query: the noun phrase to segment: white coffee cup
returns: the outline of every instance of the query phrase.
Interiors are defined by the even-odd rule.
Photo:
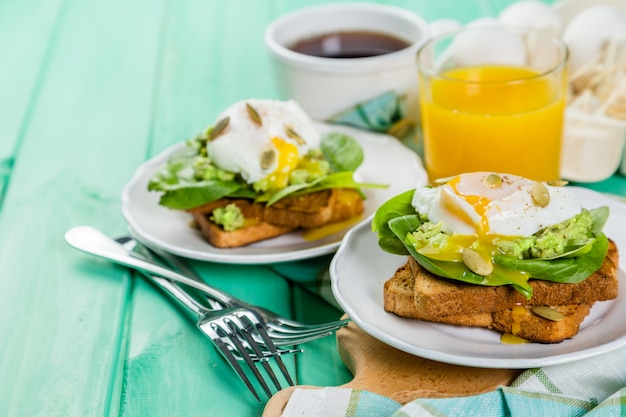
[[[407,117],[416,119],[418,113],[416,51],[429,37],[429,25],[420,17],[406,9],[385,5],[362,3],[342,3],[310,7],[297,10],[279,17],[268,26],[265,33],[265,42],[272,58],[276,84],[281,99],[295,99],[312,118],[325,120],[358,104],[365,102],[390,91],[405,98]],[[410,45],[403,49],[381,55],[355,58],[330,58],[307,55],[290,49],[297,41],[327,33],[356,31],[379,32],[405,41]]]

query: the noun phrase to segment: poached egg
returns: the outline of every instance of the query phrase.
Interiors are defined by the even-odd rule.
[[[567,187],[553,186],[510,174],[483,172],[473,172],[459,175],[450,179],[443,185],[431,188],[425,187],[416,189],[412,203],[417,212],[428,217],[430,222],[442,224],[442,231],[451,236],[447,248],[422,248],[419,252],[444,260],[459,260],[464,248],[473,247],[487,260],[496,251],[495,244],[498,240],[512,240],[516,238],[530,236],[548,226],[562,222],[580,213],[582,208],[575,194]],[[537,194],[537,190],[543,191],[544,197],[540,198]]]
[[[207,152],[213,163],[222,169],[239,174],[249,184],[266,179],[270,188],[275,189],[284,188],[288,183],[289,175],[296,167],[301,158],[311,149],[319,148],[321,137],[312,120],[294,100],[285,101],[250,99],[233,104],[217,117],[215,127],[223,120],[228,120],[224,129],[207,142]]]

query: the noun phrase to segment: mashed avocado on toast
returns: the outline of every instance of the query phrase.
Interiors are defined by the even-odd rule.
[[[373,218],[372,227],[378,234],[380,247],[390,253],[412,256],[422,268],[437,276],[472,284],[487,286],[511,285],[527,299],[532,297],[533,289],[528,280],[535,279],[563,283],[578,283],[586,279],[602,266],[610,243],[602,230],[609,214],[608,206],[583,210],[567,187],[550,185],[507,174],[472,173],[455,177],[442,186],[408,191],[393,198],[380,207]],[[498,175],[501,179],[495,187],[486,178],[490,175]],[[537,189],[548,198],[538,196]],[[453,232],[454,227],[462,232]]]
[[[387,185],[356,183],[354,173],[364,160],[364,153],[358,141],[347,135],[336,132],[320,134],[314,123],[294,101],[283,101],[250,99],[236,103],[226,109],[208,129],[187,142],[185,147],[174,154],[161,169],[154,174],[148,184],[148,190],[160,193],[159,204],[167,208],[189,212],[212,245],[219,247],[237,247],[278,236],[296,229],[314,228],[358,217],[363,212],[364,188],[385,188]]]
[[[575,336],[595,303],[616,299],[618,294],[618,247],[602,232],[610,211],[607,207],[583,208],[572,189],[561,183],[540,182],[509,174],[477,172],[449,178],[441,185],[410,190],[392,198],[379,207],[372,220],[372,228],[378,235],[378,244],[385,251],[407,257],[407,261],[385,282],[383,292],[384,310],[397,316],[467,327],[480,327],[500,331],[502,343],[558,343]]]

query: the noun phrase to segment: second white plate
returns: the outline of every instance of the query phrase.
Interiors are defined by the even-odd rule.
[[[625,257],[621,257],[619,278],[620,282],[618,299],[610,301],[596,303],[575,337],[558,344],[502,344],[499,332],[478,328],[469,328],[404,318],[385,312],[383,306],[383,286],[397,268],[406,262],[406,257],[394,255],[384,252],[378,247],[377,238],[369,223],[363,223],[349,232],[333,259],[330,269],[333,294],[346,313],[366,332],[378,339],[403,351],[423,357],[443,362],[476,367],[522,369],[568,362],[601,354],[626,345],[626,292]],[[626,205],[602,194],[586,189],[573,187],[584,207],[591,208],[606,205],[610,207],[610,216],[604,231],[613,240],[621,250],[626,250]]]
[[[306,240],[299,231],[240,248],[222,249],[211,246],[198,231],[189,227],[191,216],[185,212],[170,210],[158,204],[159,193],[147,191],[147,185],[150,178],[181,145],[179,144],[142,164],[124,189],[122,195],[122,213],[134,234],[144,242],[181,256],[194,259],[224,263],[251,264],[262,264],[303,259],[335,252],[349,228],[317,240]],[[367,197],[364,204],[363,220],[375,212],[379,205],[393,196],[427,182],[427,175],[418,156],[396,139],[390,136],[372,133],[348,127],[318,123],[319,132],[342,132],[351,136],[358,140],[364,150],[364,161],[355,173],[355,177],[359,182],[385,184],[390,186],[385,189],[363,189]]]

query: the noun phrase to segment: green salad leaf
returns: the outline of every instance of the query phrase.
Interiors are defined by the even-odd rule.
[[[348,171],[355,171],[361,164],[364,158],[363,150],[358,142],[349,136],[341,133],[331,132],[322,136],[320,148],[325,158],[330,164],[331,169],[335,172]]]
[[[384,250],[390,253],[400,255],[409,255],[410,253],[404,243],[403,239],[399,238],[390,227],[389,222],[394,219],[398,219],[410,215],[415,215],[415,209],[411,204],[414,192],[414,190],[409,190],[388,200],[378,208],[372,220],[372,230],[378,233],[378,244]],[[420,224],[410,224],[411,228],[407,227],[407,230],[415,230]]]
[[[310,183],[298,184],[291,185],[280,190],[274,193],[264,194],[257,197],[256,201],[262,202],[266,202],[268,206],[273,204],[288,195],[293,196],[320,191],[326,189],[339,188],[354,189],[360,192],[361,197],[365,199],[365,195],[359,190],[363,187],[374,188],[386,188],[386,185],[367,183],[358,183],[354,181],[352,172],[338,172],[320,178]]]
[[[531,278],[566,283],[578,283],[587,278],[602,265],[608,249],[608,239],[602,229],[608,218],[609,212],[608,207],[601,207],[588,210],[591,220],[587,238],[566,247],[564,253],[548,258],[534,258],[524,259],[499,253],[493,256],[494,270],[489,276],[477,275],[468,269],[463,262],[437,260],[419,253],[413,243],[412,234],[425,222],[411,205],[413,190],[395,196],[382,205],[373,217],[372,230],[378,233],[379,245],[385,251],[400,255],[410,254],[425,269],[438,276],[478,285],[492,286],[511,285],[527,298],[532,297],[532,289],[527,280]]]
[[[338,133],[327,133],[322,136],[320,148],[314,158],[325,158],[331,168],[331,173],[321,175],[298,175],[298,182],[278,190],[268,191],[255,191],[253,186],[247,183],[238,175],[221,169],[213,164],[207,155],[205,147],[206,141],[205,134],[187,142],[187,146],[173,155],[151,178],[148,184],[148,190],[161,193],[159,204],[172,209],[185,210],[215,201],[225,197],[251,199],[257,202],[264,202],[270,205],[288,196],[299,195],[332,188],[348,188],[357,190],[365,198],[360,188],[384,188],[388,185],[364,183],[357,183],[353,177],[353,173],[363,162],[363,151],[359,143],[352,137]],[[306,169],[306,165],[298,170],[300,174]],[[309,165],[318,166],[312,159]]]
[[[159,204],[172,209],[184,210],[200,206],[209,202],[214,201],[227,196],[232,196],[241,188],[241,184],[236,181],[223,181],[213,180],[187,184],[179,187],[173,187],[165,191],[161,196]]]

